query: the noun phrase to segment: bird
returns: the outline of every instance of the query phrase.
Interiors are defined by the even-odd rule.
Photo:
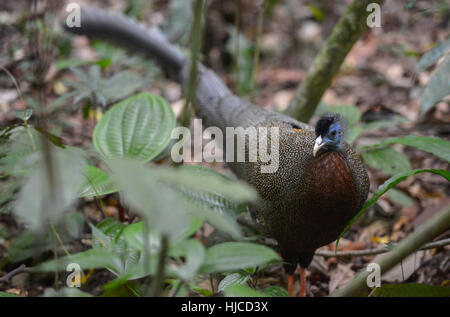
[[[264,235],[275,239],[288,277],[288,291],[292,296],[295,270],[300,266],[300,296],[306,296],[306,279],[305,270],[311,263],[315,250],[334,241],[365,203],[369,189],[369,180],[367,172],[357,153],[344,140],[346,124],[341,116],[331,113],[323,115],[314,126],[298,121],[284,114],[268,110],[236,96],[224,83],[214,71],[199,63],[196,87],[194,94],[194,108],[196,116],[202,119],[205,127],[218,127],[225,133],[227,127],[277,128],[279,132],[278,138],[279,152],[279,167],[274,173],[261,173],[261,166],[265,164],[262,160],[227,163],[236,176],[254,187],[261,200],[248,206],[249,211],[256,225]],[[185,94],[189,86],[190,60],[184,56],[179,48],[169,42],[157,27],[148,29],[138,22],[124,15],[91,8],[82,8],[80,27],[63,26],[72,33],[112,42],[132,52],[146,55],[166,70],[169,77],[180,83]],[[248,153],[250,144],[246,142],[244,150]],[[268,142],[276,141],[268,134]],[[225,145],[224,154],[228,150]]]

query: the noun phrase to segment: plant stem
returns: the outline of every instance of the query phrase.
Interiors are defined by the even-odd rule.
[[[250,87],[250,96],[253,97],[254,95],[254,88],[258,69],[259,63],[260,44],[260,40],[262,32],[263,21],[265,9],[266,8],[265,4],[265,0],[262,0],[262,4],[260,6],[258,14],[256,30],[256,34],[255,47],[253,59],[253,64],[252,79]]]
[[[383,274],[387,272],[410,254],[417,250],[426,243],[445,231],[450,227],[450,207],[446,207],[436,215],[421,226],[417,230],[411,234],[400,243],[390,252],[384,255],[371,261],[379,264],[381,271],[380,273]],[[372,273],[362,269],[350,282],[342,288],[334,292],[331,296],[362,296],[367,289],[367,276]]]
[[[194,20],[192,25],[191,36],[192,42],[191,59],[191,63],[188,86],[185,103],[183,110],[180,117],[180,121],[182,126],[189,127],[190,123],[190,119],[192,114],[192,107],[195,93],[196,89],[197,79],[197,74],[199,55],[201,51],[202,47],[203,27],[203,10],[205,2],[204,0],[196,0],[194,7]]]
[[[164,233],[161,237],[161,248],[159,256],[157,269],[156,274],[153,281],[152,282],[153,285],[152,290],[152,295],[153,297],[157,297],[161,295],[163,289],[162,288],[165,272],[165,267],[168,250],[168,238]]]

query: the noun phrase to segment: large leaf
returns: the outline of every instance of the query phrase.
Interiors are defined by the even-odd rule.
[[[75,148],[71,148],[61,149],[55,146],[48,147],[52,157],[51,170],[44,161],[44,157],[40,159],[35,170],[27,180],[21,190],[16,206],[15,213],[30,225],[33,230],[39,229],[49,221],[56,222],[62,216],[64,211],[71,205],[78,196],[78,192],[83,181],[82,170],[86,164],[82,152]],[[53,178],[51,183],[49,179],[50,174],[49,169]]]
[[[171,42],[176,42],[184,45],[188,44],[190,38],[190,34],[191,26],[193,18],[192,6],[193,2],[192,0],[171,0],[169,4],[169,13],[168,17],[163,26],[163,31]]]
[[[80,266],[82,270],[93,268],[108,268],[113,271],[122,266],[121,259],[117,254],[113,253],[109,250],[102,248],[89,249],[89,250],[68,256],[63,257],[58,259],[48,261],[40,264],[35,267],[29,269],[34,272],[40,272],[65,271],[68,264],[72,263],[76,263]]]
[[[0,292],[0,297],[21,297],[18,295],[14,294],[1,291]]]
[[[238,242],[227,242],[225,243],[219,244],[212,247],[207,250],[205,258],[205,262],[201,270],[206,273],[223,272],[243,269],[254,266],[267,264],[281,259],[272,249],[258,244]]]
[[[172,131],[175,126],[175,116],[168,102],[157,96],[146,93],[141,93],[124,100],[114,106],[107,112],[96,126],[94,132],[93,140],[96,148],[102,155],[108,158],[122,158],[126,157],[148,162],[162,151],[169,141]]]
[[[423,114],[429,111],[435,104],[443,99],[450,94],[450,53],[443,62],[436,69],[433,73],[424,91],[420,104],[420,114]]]
[[[86,197],[106,195],[112,193],[119,191],[117,187],[113,182],[108,174],[102,170],[94,166],[86,166],[84,172],[85,178],[85,182],[81,188],[79,192],[79,197]]]
[[[218,291],[221,292],[223,291],[232,285],[239,284],[245,284],[251,277],[251,275],[244,272],[242,272],[237,273],[233,273],[228,275],[220,281],[218,288]]]
[[[418,73],[426,69],[437,62],[444,54],[450,50],[450,37],[448,37],[442,41],[428,51],[424,54],[415,68],[415,73]]]
[[[234,215],[247,211],[245,203],[237,203],[225,197],[220,192],[215,192],[213,188],[211,188],[207,191],[202,192],[194,191],[187,187],[180,187],[180,191],[182,195],[192,202],[212,209],[220,213],[224,213]],[[213,178],[220,179],[230,184],[233,183],[227,177],[211,169],[196,165],[183,165],[180,169],[200,175],[208,176],[209,175]]]
[[[128,96],[134,92],[144,87],[147,83],[141,76],[136,73],[128,71],[123,71],[114,75],[110,78],[103,81],[102,86],[102,91],[107,101],[115,101]]]
[[[267,295],[258,291],[243,285],[239,284],[234,284],[227,288],[224,292],[225,292],[225,296],[230,297],[267,297]]]
[[[200,207],[195,204],[187,203],[186,199],[180,195],[180,189],[203,193],[212,192],[217,193],[234,202],[245,202],[254,201],[256,197],[255,191],[245,183],[231,181],[210,173],[204,175],[200,173],[182,169],[156,167],[148,168],[139,163],[125,160],[109,160],[109,164],[113,172],[113,177],[115,181],[124,192],[129,203],[142,215],[147,219],[149,226],[158,231],[164,231],[171,236],[175,236],[187,226],[192,215],[210,222],[213,226],[238,238],[240,234],[239,227],[231,217],[225,214],[221,214],[209,208]]]
[[[407,284],[391,284],[381,285],[381,287],[377,287],[374,293],[374,296],[381,297],[450,297],[450,287],[446,286],[438,286],[418,284],[412,283]]]
[[[385,193],[399,183],[408,177],[414,175],[421,173],[428,172],[434,173],[443,177],[450,181],[450,172],[444,170],[426,169],[416,169],[394,175],[382,184],[372,196],[365,204],[355,217],[354,216],[344,229],[342,233],[338,237],[336,243],[336,252],[339,242],[340,238],[344,235],[354,222],[361,217],[368,208],[372,205]]]
[[[185,201],[178,192],[168,184],[161,182],[162,173],[159,173],[158,168],[149,168],[143,165],[139,162],[127,160],[116,160],[108,160],[108,164],[111,169],[113,180],[123,192],[127,202],[147,223],[155,232],[166,234],[171,238],[175,236],[187,226],[192,215],[189,214]]]
[[[435,137],[427,137],[423,136],[407,135],[409,136],[395,137],[386,139],[379,143],[374,145],[366,146],[360,148],[357,150],[363,151],[385,146],[391,144],[400,144],[415,147],[419,149],[433,154],[450,163],[450,142],[446,140]]]
[[[264,293],[266,296],[273,297],[291,297],[286,289],[279,286],[271,286],[265,289],[264,288]]]
[[[410,170],[411,168],[408,158],[402,153],[388,147],[379,148],[362,153],[363,160],[370,166],[374,168],[379,169],[384,173],[390,175],[396,174]]]
[[[178,277],[184,280],[188,280],[194,277],[197,273],[204,262],[205,254],[205,249],[203,245],[196,239],[190,239],[175,245],[172,245],[168,254],[173,257],[184,257],[185,263],[176,267],[172,267],[172,272]]]

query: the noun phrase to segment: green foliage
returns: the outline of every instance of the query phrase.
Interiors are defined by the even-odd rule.
[[[415,147],[421,150],[431,153],[448,162],[450,162],[450,142],[446,140],[435,137],[427,137],[411,135],[399,137],[390,138],[386,139],[377,144],[368,146],[361,147],[357,150],[364,151],[374,149],[385,146],[391,144],[400,144]]]
[[[171,42],[176,42],[185,45],[189,43],[190,37],[190,33],[191,27],[193,20],[193,9],[192,11],[193,4],[193,0],[171,0],[169,6],[169,13],[168,17],[163,26],[163,31]]]
[[[450,51],[450,37],[448,37],[442,41],[428,51],[424,54],[415,68],[415,73],[419,73],[425,70],[436,63],[441,57],[449,51]]]
[[[448,55],[442,63],[437,68],[433,73],[424,91],[420,104],[420,113],[424,114],[430,110],[434,105],[443,99],[450,94],[450,81],[449,77],[450,69],[450,55]]]
[[[76,92],[74,100],[74,103],[78,103],[83,100],[89,105],[93,107],[104,107],[108,104],[128,96],[134,92],[148,85],[147,81],[135,72],[127,71],[118,72],[109,78],[106,79],[102,78],[101,69],[100,65],[91,65],[86,73],[78,68],[71,68],[71,70],[78,80],[79,81],[66,81],[65,84]],[[71,90],[70,94],[74,94]]]
[[[279,256],[271,249],[261,245],[249,243],[235,242],[226,242],[209,248],[206,253],[206,259],[201,271],[208,273],[217,272],[223,272],[237,270],[265,264],[280,260]]]
[[[169,141],[171,133],[175,125],[175,116],[169,104],[162,98],[146,93],[142,93],[124,100],[113,106],[102,118],[95,128],[93,137],[95,147],[104,157],[111,158],[121,158],[126,157],[148,162],[162,151]]]
[[[246,284],[246,283],[251,277],[251,275],[247,273],[243,272],[239,272],[235,273],[232,273],[223,278],[219,284],[218,289],[219,292],[222,292],[230,286],[232,285],[241,284]]]
[[[448,74],[450,73],[450,37],[448,37],[439,43],[423,55],[418,64],[416,65],[415,72],[417,74],[435,64],[440,58],[444,56],[444,61],[436,67],[423,93],[420,103],[420,114],[422,115],[432,109],[434,105],[450,94],[450,82]]]
[[[394,188],[391,188],[386,194],[387,198],[393,202],[403,206],[408,206],[408,207],[413,205],[413,199],[411,198],[406,194],[401,191]]]
[[[382,285],[375,289],[374,296],[379,297],[450,297],[450,287],[446,286],[437,286],[409,283],[407,284],[392,284],[394,285],[386,284]]]
[[[233,57],[233,77],[237,79],[235,83],[238,91],[238,95],[248,95],[251,91],[251,85],[253,73],[253,64],[254,46],[245,36],[234,27],[230,26],[228,30],[230,37],[226,45],[227,52]]]
[[[79,197],[85,197],[106,195],[112,193],[117,192],[118,190],[111,178],[107,173],[97,167],[87,165],[84,170],[85,181],[80,190],[79,191]]]
[[[28,223],[29,226],[35,230],[42,229],[44,225],[50,222],[56,222],[61,217],[63,213],[74,201],[78,197],[78,193],[83,181],[82,168],[86,165],[84,157],[80,150],[73,148],[62,149],[49,144],[49,151],[53,158],[51,165],[43,156],[38,158],[35,170],[31,174],[26,180],[19,194],[15,210],[15,214]]]
[[[374,168],[379,169],[385,174],[392,175],[410,170],[411,168],[408,158],[402,153],[392,149],[388,147],[379,148],[369,151],[361,153],[365,162],[370,166]]]
[[[265,289],[264,290],[264,294],[269,297],[290,297],[290,296],[287,290],[281,287],[277,286],[271,286]]]
[[[1,291],[0,292],[0,297],[19,297],[21,296],[17,295]]]
[[[43,253],[51,249],[54,245],[54,237],[51,231],[47,230],[42,232],[36,232],[28,229],[24,231],[16,238],[12,241],[8,249],[8,253],[7,257],[10,262],[15,263],[25,260],[29,258]],[[63,215],[60,221],[55,225],[55,229],[64,243],[68,243],[81,237],[81,235],[84,231],[84,216],[80,213],[68,213]]]
[[[450,172],[444,170],[426,169],[416,169],[394,175],[382,184],[365,204],[355,217],[352,218],[352,219],[339,236],[336,242],[336,252],[339,242],[340,238],[344,235],[354,222],[362,216],[366,210],[378,200],[381,196],[400,182],[410,176],[415,175],[420,173],[429,172],[439,175],[450,181]]]
[[[265,294],[248,287],[240,284],[234,284],[225,289],[225,296],[230,297],[266,297],[269,296]]]

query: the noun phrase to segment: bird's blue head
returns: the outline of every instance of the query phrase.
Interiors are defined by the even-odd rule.
[[[340,146],[343,138],[344,128],[344,123],[340,116],[336,114],[326,114],[320,118],[316,125],[315,129],[316,139],[313,151],[313,155],[316,156],[319,152],[326,151],[333,151],[337,150]]]

